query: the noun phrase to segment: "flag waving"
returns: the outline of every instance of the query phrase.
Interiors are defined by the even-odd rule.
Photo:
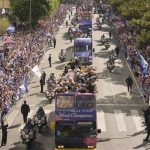
[[[41,73],[37,65],[31,70],[40,78],[41,77]]]
[[[148,72],[148,64],[142,55],[139,54],[139,58],[140,64],[141,73],[145,76]]]

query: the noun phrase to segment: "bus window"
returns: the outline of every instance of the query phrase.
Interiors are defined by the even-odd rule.
[[[76,98],[77,103],[77,107],[80,108],[95,108],[96,100],[94,95],[78,95]]]
[[[74,137],[76,132],[75,129],[75,122],[70,122],[64,121],[58,122],[60,121],[56,122],[56,127],[55,132],[56,130],[56,136],[59,137]]]
[[[56,108],[74,108],[75,100],[74,101],[74,96],[57,96],[57,99]]]
[[[78,124],[76,132],[77,132],[79,137],[96,136],[96,123],[94,122],[78,122]]]

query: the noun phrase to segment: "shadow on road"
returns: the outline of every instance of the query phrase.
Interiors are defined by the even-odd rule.
[[[19,124],[18,124],[8,127],[8,129],[11,129],[19,127],[21,124],[20,122]]]
[[[69,36],[67,31],[66,33],[63,34],[63,39],[68,40],[69,40]]]
[[[138,149],[143,147],[146,146],[146,143],[144,142],[139,145],[135,147],[132,148],[134,149]],[[150,148],[146,149],[149,150],[149,149]]]
[[[97,142],[106,142],[112,140],[109,138],[97,138]]]

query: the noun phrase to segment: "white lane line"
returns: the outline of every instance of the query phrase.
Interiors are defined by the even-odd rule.
[[[127,131],[124,119],[124,114],[119,110],[115,110],[115,116],[117,123],[118,129],[120,132]]]
[[[101,129],[102,132],[106,132],[106,126],[104,112],[102,110],[99,112],[97,112],[97,129]]]
[[[11,126],[14,120],[19,112],[19,110],[12,110],[14,111],[10,112],[10,115],[8,117],[8,122],[9,128]]]
[[[142,118],[143,117],[139,116],[138,110],[131,110],[131,113],[133,121],[136,127],[137,131],[141,131],[145,129],[144,128],[142,122]]]

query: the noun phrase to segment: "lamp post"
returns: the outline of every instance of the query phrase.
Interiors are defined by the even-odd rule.
[[[31,18],[32,20],[31,15],[32,15],[31,11],[32,9],[31,0],[30,1],[30,13],[29,17],[30,27],[30,35],[31,33],[32,26],[31,23]]]

